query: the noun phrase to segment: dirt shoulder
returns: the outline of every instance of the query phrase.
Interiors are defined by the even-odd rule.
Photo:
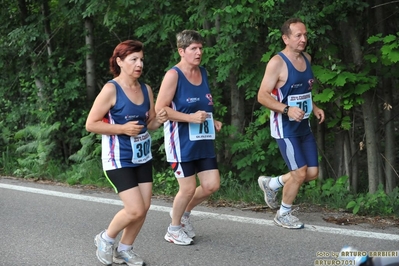
[[[301,204],[294,207],[300,207],[300,212],[319,216],[326,222],[343,226],[348,225],[367,225],[370,229],[375,228],[381,229],[390,228],[399,228],[399,218],[392,217],[370,216],[365,216],[355,215],[345,210],[333,210],[317,205]],[[217,200],[215,201],[211,200],[203,203],[201,205],[212,207],[221,208],[227,207],[239,209],[243,211],[263,212],[268,213],[274,212],[264,205],[258,205],[253,203],[233,202],[225,200]],[[0,178],[15,179],[28,182],[32,182],[40,184],[45,184],[62,186],[67,187],[73,187],[88,191],[108,192],[112,193],[114,192],[112,188],[101,188],[90,185],[77,185],[71,186],[67,184],[48,180],[28,179],[24,179],[12,177],[0,177]],[[173,202],[173,197],[162,195],[154,195],[153,197],[157,199]]]
[[[354,225],[367,224],[371,228],[377,228],[381,229],[390,228],[399,228],[399,218],[392,217],[370,216],[366,216],[356,215],[345,210],[334,210],[323,207],[322,206],[306,204],[302,204],[294,206],[299,208],[301,213],[305,213],[312,214],[321,215],[322,219],[326,222],[343,226],[348,225]],[[216,202],[208,202],[207,204],[214,207],[232,207],[247,211],[262,212],[273,212],[266,206],[254,206],[253,204],[243,203],[230,203],[226,201],[220,201]]]
[[[321,217],[325,222],[343,226],[354,225],[367,225],[368,229],[376,228],[380,229],[393,228],[399,228],[399,218],[392,217],[370,216],[365,216],[355,215],[345,210],[333,210],[317,205],[302,204],[294,206],[299,208],[301,214],[305,213],[314,216]],[[226,207],[239,209],[243,211],[248,211],[270,213],[276,213],[265,205],[259,205],[251,203],[243,203],[231,202],[223,200],[218,200],[216,201],[208,201],[203,203],[202,205],[218,208]],[[165,196],[161,195],[162,196],[153,196],[156,198],[172,202],[174,197]]]

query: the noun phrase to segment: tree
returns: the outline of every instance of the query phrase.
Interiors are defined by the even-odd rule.
[[[2,152],[24,146],[24,154],[11,154],[32,164],[46,162],[37,168],[45,175],[47,169],[55,169],[54,164],[66,168],[75,163],[68,158],[82,148],[80,139],[91,139],[83,144],[96,141],[88,136],[84,129],[85,117],[94,98],[105,82],[111,78],[108,61],[115,46],[123,40],[136,39],[144,41],[145,65],[142,79],[152,87],[156,97],[164,72],[178,61],[175,40],[176,33],[185,29],[198,30],[206,39],[203,61],[208,73],[216,109],[215,117],[224,122],[223,130],[216,138],[221,171],[229,181],[249,185],[255,176],[262,174],[275,175],[287,170],[274,141],[270,136],[268,111],[257,103],[256,96],[268,60],[283,48],[279,28],[286,19],[295,16],[303,18],[309,32],[308,52],[312,55],[313,70],[317,79],[315,101],[327,111],[326,124],[320,125],[311,120],[320,150],[320,179],[337,178],[345,175],[351,177],[348,187],[354,191],[375,191],[381,182],[388,193],[397,186],[398,123],[397,114],[398,91],[394,89],[398,82],[398,20],[393,18],[399,7],[377,1],[336,1],[329,3],[319,0],[295,1],[291,0],[241,1],[167,1],[117,0],[112,2],[91,0],[14,1],[4,0],[8,9],[2,9],[0,19],[0,61],[3,71],[0,75],[4,82],[0,86],[0,110],[3,116],[2,129]],[[34,142],[46,146],[50,152],[40,153],[46,160],[39,159],[39,151],[32,148]],[[160,148],[162,144],[162,132],[154,134],[154,145]],[[161,151],[153,155],[157,162],[165,162]],[[33,130],[42,130],[42,134],[31,134]],[[165,167],[165,163],[160,163],[159,172]],[[23,107],[15,110],[15,104]],[[19,132],[16,140],[13,132]],[[52,134],[58,129],[61,134]]]

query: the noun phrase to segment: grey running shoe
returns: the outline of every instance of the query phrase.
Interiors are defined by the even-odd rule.
[[[271,177],[261,176],[258,179],[258,183],[260,188],[263,190],[264,194],[264,198],[266,203],[269,207],[269,208],[274,209],[278,208],[279,206],[276,200],[277,195],[278,191],[275,191],[269,188],[269,184],[271,179]]]
[[[188,237],[193,238],[196,236],[194,229],[190,221],[190,217],[185,216],[183,215],[181,219],[181,222],[183,229],[184,230]],[[172,219],[173,212],[173,208],[170,212],[170,216]]]
[[[132,266],[141,265],[139,266],[145,265],[144,261],[137,254],[133,252],[133,248],[129,250],[118,251],[116,247],[115,249],[113,258],[113,262],[119,264],[125,263],[130,266]]]
[[[113,244],[110,243],[105,240],[101,237],[102,234],[105,230],[95,236],[94,241],[94,243],[97,248],[96,254],[99,261],[104,264],[107,265],[112,265],[113,259],[112,261],[113,253]]]
[[[176,231],[172,231],[168,229],[166,234],[164,238],[167,241],[173,243],[177,245],[190,245],[194,243],[193,239],[187,236],[187,235],[183,229],[183,227]]]
[[[301,222],[299,220],[296,216],[292,215],[292,212],[298,210],[296,209],[294,210],[282,215],[280,215],[280,210],[278,210],[274,219],[275,224],[282,227],[292,229],[299,229],[304,228],[304,224]]]

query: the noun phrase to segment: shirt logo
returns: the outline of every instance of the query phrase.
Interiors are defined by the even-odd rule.
[[[206,97],[209,101],[208,105],[213,105],[213,99],[211,94],[207,94],[205,95]]]
[[[125,120],[130,121],[136,119],[140,118],[139,117],[139,115],[125,115]]]
[[[186,99],[187,103],[194,103],[200,101],[200,98],[188,98]]]
[[[297,84],[292,84],[291,87],[291,89],[296,89],[300,87],[302,87],[303,84],[301,83],[295,83]]]
[[[312,90],[313,85],[314,81],[314,79],[309,79],[308,83],[309,85],[309,86],[308,90]]]

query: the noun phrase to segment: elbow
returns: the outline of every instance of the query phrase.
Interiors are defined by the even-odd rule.
[[[87,132],[92,132],[89,126],[87,125],[86,124],[85,128]]]
[[[162,124],[152,121],[154,122],[152,122],[147,125],[147,129],[151,131],[157,130]]]
[[[259,93],[257,96],[257,99],[258,103],[262,104],[262,98]]]
[[[85,127],[86,131],[90,132],[94,132],[93,131],[92,125],[88,122],[86,122]]]
[[[159,102],[157,102],[154,107],[155,113],[159,113],[163,108],[166,112],[166,110],[167,107],[171,107],[170,104]]]

